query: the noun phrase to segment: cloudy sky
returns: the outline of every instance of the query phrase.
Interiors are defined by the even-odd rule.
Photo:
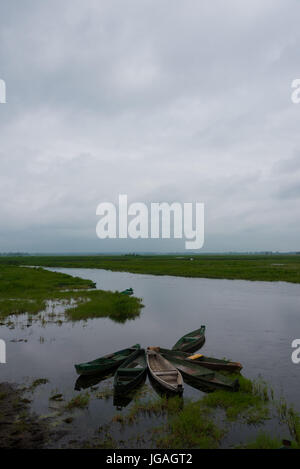
[[[0,0],[0,78],[6,81],[8,102],[0,106],[0,251],[58,252],[69,251],[159,251],[184,250],[184,241],[180,240],[99,240],[96,235],[96,207],[101,202],[116,202],[119,194],[127,194],[131,202],[205,202],[205,251],[300,250],[300,106],[291,102],[291,82],[300,76],[300,4],[298,0],[214,0],[84,0],[9,0]]]

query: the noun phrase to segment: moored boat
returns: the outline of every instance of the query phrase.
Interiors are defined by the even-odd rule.
[[[172,350],[177,350],[185,352],[193,352],[201,348],[203,345],[205,341],[205,325],[200,325],[202,326],[198,329],[187,334],[180,338],[172,348]]]
[[[179,394],[183,393],[183,380],[180,372],[178,369],[155,350],[148,346],[147,353],[147,361],[149,372],[155,381],[163,388],[167,391]]]
[[[132,288],[128,288],[121,292],[122,295],[129,295],[129,296],[133,295],[134,292]]]
[[[214,370],[219,370],[231,372],[239,372],[242,368],[241,363],[237,362],[232,362],[228,360],[223,359],[219,359],[212,357],[208,357],[201,354],[195,354],[191,355],[191,353],[183,352],[177,350],[173,350],[165,349],[160,347],[159,352],[166,358],[172,357],[177,358],[201,365],[202,366]]]
[[[185,380],[191,381],[197,388],[197,382],[201,388],[204,384],[208,388],[219,388],[226,389],[232,391],[237,391],[239,388],[239,382],[237,379],[233,380],[225,376],[220,373],[206,368],[197,363],[183,359],[176,358],[168,355],[168,361],[175,367],[179,370]],[[151,348],[158,351],[161,349],[158,347],[153,347]]]
[[[130,356],[125,362],[120,365],[115,374],[114,381],[114,388],[116,393],[125,393],[135,388],[143,379],[146,374],[147,370],[147,364],[146,357],[144,349],[139,349]]]
[[[139,349],[141,345],[137,344],[127,348],[104,356],[92,361],[84,363],[74,365],[77,373],[80,375],[88,375],[105,371],[118,366],[126,360]]]

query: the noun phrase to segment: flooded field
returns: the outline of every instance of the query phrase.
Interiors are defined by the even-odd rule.
[[[83,438],[88,439],[104,431],[107,438],[115,438],[126,447],[149,446],[151,441],[146,431],[164,420],[161,416],[153,419],[145,415],[130,425],[124,426],[118,424],[135,403],[129,399],[121,403],[114,401],[111,376],[102,381],[80,384],[74,368],[75,363],[91,360],[108,353],[138,343],[143,347],[154,345],[170,348],[184,333],[197,328],[202,324],[206,325],[206,342],[201,352],[207,355],[239,361],[243,364],[243,375],[252,379],[261,376],[272,388],[276,396],[282,396],[299,411],[300,405],[298,390],[300,367],[291,362],[292,340],[300,336],[299,320],[300,308],[300,286],[286,283],[252,282],[233,280],[196,279],[123,273],[94,269],[76,269],[56,268],[51,270],[95,281],[98,289],[115,291],[133,287],[135,296],[142,298],[144,306],[139,317],[122,324],[107,318],[100,318],[74,322],[67,321],[64,315],[64,305],[50,302],[43,316],[29,318],[26,314],[10,318],[11,326],[1,328],[1,338],[7,343],[7,365],[1,365],[1,380],[16,383],[31,383],[35,380],[45,380],[37,385],[30,395],[32,409],[40,415],[53,417],[52,426],[59,427],[62,435],[52,446],[64,446]],[[226,444],[237,444],[244,432],[249,437],[258,433],[255,426],[244,429],[235,424],[226,438]],[[155,398],[157,394],[148,379],[140,390],[141,398]],[[198,399],[203,393],[185,384],[184,398]],[[83,399],[81,407],[77,405],[66,407],[74,397],[79,396]],[[274,423],[271,418],[264,426],[271,429]]]

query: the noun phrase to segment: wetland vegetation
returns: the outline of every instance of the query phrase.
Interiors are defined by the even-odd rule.
[[[68,319],[73,321],[101,317],[108,317],[117,322],[124,322],[129,319],[133,319],[139,315],[142,306],[141,299],[122,295],[118,292],[96,290],[95,285],[92,281],[70,276],[62,273],[51,272],[39,267],[33,268],[15,265],[2,265],[0,267],[0,316],[2,320],[11,315],[17,315],[25,313],[35,315],[45,310],[49,301],[62,302],[67,305],[64,313]]]
[[[114,395],[112,379],[102,387],[93,386],[87,391],[79,393],[66,402],[62,394],[53,394],[49,396],[49,408],[53,411],[47,415],[36,416],[28,411],[30,400],[27,396],[31,397],[38,387],[47,384],[47,379],[39,379],[20,389],[6,383],[0,385],[0,417],[1,427],[6,434],[1,441],[1,447],[50,447],[62,437],[68,437],[63,447],[90,448],[104,448],[149,447],[159,449],[175,449],[179,448],[190,449],[214,449],[226,447],[226,436],[235,424],[243,436],[243,428],[254,428],[256,436],[251,439],[241,436],[240,444],[229,447],[241,449],[247,448],[274,449],[282,447],[282,440],[288,438],[293,449],[300,449],[300,415],[282,399],[276,400],[270,387],[261,380],[252,381],[239,374],[240,388],[236,393],[218,390],[205,395],[198,399],[184,399],[180,396],[169,397],[156,395],[153,389],[144,383],[132,396],[133,402],[128,410],[119,410],[108,423],[99,427],[97,431],[88,439],[72,439],[72,423],[79,418],[82,412],[89,412],[89,406],[104,394],[106,400],[112,400]],[[273,421],[276,433],[265,430],[265,425],[269,420]],[[128,429],[131,438],[123,437]],[[148,423],[144,428],[140,421]],[[57,402],[57,406],[53,407],[52,401]]]
[[[236,393],[219,390],[193,398],[175,398],[158,397],[146,384],[133,395],[127,408],[114,413],[108,422],[101,424],[94,436],[84,441],[73,434],[73,428],[83,413],[88,413],[96,401],[103,401],[112,406],[114,397],[113,387],[111,378],[80,393],[65,393],[65,389],[50,389],[52,381],[45,376],[34,378],[23,390],[12,384],[0,383],[0,422],[7,435],[3,436],[2,447],[66,447],[107,448],[145,447],[162,448],[220,448],[224,447],[273,449],[281,446],[282,439],[290,439],[292,448],[300,448],[300,416],[284,399],[275,397],[272,388],[262,380],[249,380],[239,374],[240,388]],[[122,295],[118,292],[97,290],[93,281],[46,270],[40,267],[88,267],[117,271],[193,277],[225,278],[253,280],[300,282],[300,256],[269,255],[265,256],[203,256],[192,257],[177,256],[62,256],[0,257],[0,311],[1,325],[11,327],[20,315],[26,315],[28,324],[35,317],[48,323],[53,313],[44,314],[49,304],[63,304],[63,321],[75,321],[105,317],[121,323],[139,316],[142,305],[141,299]],[[35,415],[29,410],[32,397],[42,389],[49,388],[48,402],[50,415]],[[239,444],[228,443],[227,436],[233,430],[241,434]],[[17,344],[22,340],[12,339]],[[267,423],[272,421],[272,429]],[[63,434],[63,444],[59,441]]]
[[[76,256],[4,256],[0,257],[0,265],[32,265],[48,267],[83,268],[91,268],[143,274],[164,275],[187,277],[194,277],[228,279],[238,279],[258,281],[280,281],[300,283],[300,255],[294,254],[245,254],[211,255],[207,254],[193,255],[120,255],[108,256],[104,255]]]

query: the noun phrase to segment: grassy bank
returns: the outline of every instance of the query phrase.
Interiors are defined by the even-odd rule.
[[[225,390],[217,390],[196,400],[182,397],[157,398],[155,394],[138,395],[127,412],[119,412],[113,418],[111,424],[118,424],[124,433],[127,426],[141,428],[143,421],[153,421],[154,425],[145,434],[139,434],[136,441],[151,442],[151,447],[162,449],[175,449],[179,448],[190,449],[202,448],[209,449],[216,449],[222,447],[241,448],[276,449],[282,447],[282,440],[288,438],[293,448],[300,448],[300,416],[293,408],[288,406],[284,399],[276,400],[272,389],[261,379],[252,381],[239,374],[232,377],[239,379],[240,385],[239,391],[233,393]],[[270,428],[269,421],[272,420],[273,432]],[[156,426],[158,421],[162,422],[160,426]],[[114,447],[118,447],[117,441]]]
[[[33,315],[45,310],[49,301],[63,302],[66,308],[65,313],[66,317],[71,320],[79,320],[100,317],[109,317],[116,322],[124,322],[129,319],[133,319],[139,315],[141,307],[141,301],[134,297],[124,296],[117,292],[104,291],[95,289],[95,285],[92,281],[70,276],[65,274],[47,271],[41,268],[31,268],[14,265],[2,265],[0,267],[0,318],[26,313]]]
[[[237,279],[263,281],[280,281],[300,283],[300,255],[281,255],[193,255],[191,261],[191,255],[187,256],[138,256],[134,255],[112,256],[49,256],[0,257],[0,265],[28,265],[71,268],[95,268],[116,271],[123,271],[142,274],[165,275],[188,277],[194,277],[228,279]]]

